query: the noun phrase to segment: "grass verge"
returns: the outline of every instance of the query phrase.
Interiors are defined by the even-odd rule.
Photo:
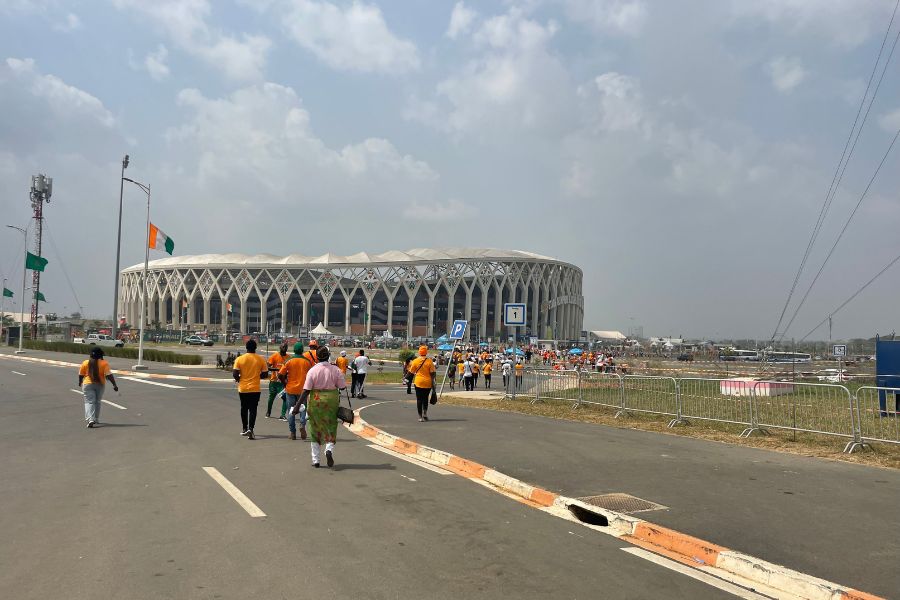
[[[23,340],[23,346],[29,349],[76,354],[88,355],[94,346],[64,342],[46,342],[35,340]],[[202,356],[181,354],[175,352],[145,348],[143,354],[144,360],[171,364],[198,365],[202,364]],[[105,357],[137,359],[139,349],[131,347],[118,348],[112,347],[102,347]]]
[[[689,437],[826,459],[895,469],[900,468],[900,446],[889,444],[875,444],[871,450],[867,449],[848,454],[842,452],[845,440],[827,436],[778,430],[772,430],[769,436],[759,435],[748,438],[738,437],[744,426],[704,421],[692,421],[690,425],[667,428],[669,417],[646,414],[634,414],[616,419],[613,410],[592,405],[583,405],[577,409],[572,409],[570,403],[551,400],[531,405],[529,397],[523,400],[474,398],[467,398],[457,395],[449,396],[445,394],[441,402],[451,405],[510,412],[573,421],[600,424],[623,429],[633,429]]]

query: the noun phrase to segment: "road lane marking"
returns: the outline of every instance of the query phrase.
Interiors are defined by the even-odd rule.
[[[252,517],[266,517],[266,514],[214,467],[203,467],[203,470],[215,481]]]
[[[127,410],[127,407],[122,406],[113,402],[104,399],[100,401],[119,409],[123,410]],[[73,392],[82,396],[84,391],[76,389],[69,389]]]
[[[770,596],[760,594],[701,571],[692,568],[675,561],[640,548],[632,547],[620,548],[623,551],[702,582],[747,600],[770,600]]]
[[[408,462],[436,473],[443,475],[452,475],[452,472],[440,468],[395,451],[375,444],[367,444],[368,447]]]
[[[185,386],[180,386],[169,384],[157,382],[135,377],[123,376],[125,377],[120,377],[120,379],[147,384],[169,388],[176,389],[185,389]]]
[[[27,376],[25,375],[27,374],[16,371],[11,371],[11,373],[21,376]]]

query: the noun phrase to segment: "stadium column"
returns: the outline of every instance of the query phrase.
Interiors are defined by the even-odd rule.
[[[371,335],[372,308],[372,297],[367,295],[366,298],[366,312],[364,317],[365,321],[366,335]]]
[[[168,321],[167,316],[167,310],[166,299],[164,294],[160,294],[157,299],[158,319],[161,327],[165,325]]]
[[[240,332],[244,334],[248,333],[247,325],[248,309],[248,303],[247,298],[241,298],[240,309]]]
[[[481,314],[479,326],[479,335],[482,339],[487,337],[487,326],[488,304],[488,292],[482,284],[481,289]]]
[[[452,291],[447,289],[448,296],[447,305],[447,311],[446,330],[447,332],[451,331],[454,318],[454,304],[456,287]]]
[[[280,329],[285,332],[289,331],[289,323],[287,322],[288,314],[288,305],[287,298],[283,297],[281,299],[281,306]]]
[[[396,287],[391,294],[386,293],[388,306],[387,309],[387,331],[391,332],[391,336],[393,333],[393,307],[394,297],[396,293]]]
[[[187,312],[187,323],[189,327],[195,325],[196,319],[196,307],[194,306],[195,298],[191,297],[193,298],[188,299],[186,310]]]
[[[532,320],[531,329],[533,336],[540,337],[539,330],[539,317],[540,295],[540,288],[538,280],[535,278],[532,282],[532,302],[528,309],[530,312]]]
[[[435,299],[435,293],[433,290],[429,290],[427,326],[427,337],[435,337],[434,332],[434,321]]]
[[[221,307],[220,328],[223,334],[226,333],[225,329],[227,325],[228,321],[228,303],[227,298],[223,298],[220,296],[221,303]]]
[[[344,335],[349,337],[350,333],[350,306],[351,306],[349,297],[344,295],[345,308],[344,329]]]
[[[469,325],[466,331],[466,338],[471,340],[473,338],[471,330],[472,312],[472,289],[464,283],[463,284],[466,293],[465,308],[465,318]]]
[[[328,321],[330,313],[329,311],[330,307],[330,296],[323,298],[324,302],[324,307],[322,320],[323,326],[327,329],[329,325]]]
[[[203,323],[204,327],[208,330],[211,324],[211,303],[210,298],[204,296],[203,301]]]

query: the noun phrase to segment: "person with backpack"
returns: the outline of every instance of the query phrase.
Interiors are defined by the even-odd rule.
[[[467,357],[463,365],[463,371],[464,387],[465,391],[474,391],[474,383],[473,363],[470,357]]]
[[[413,360],[413,356],[408,356],[404,362],[403,371],[403,381],[405,382],[407,389],[406,394],[412,394],[413,377],[414,377],[410,370],[410,365]]]
[[[294,344],[294,354],[282,366],[278,373],[279,379],[283,383],[286,397],[286,403],[292,408],[298,404],[308,372],[316,363],[310,360],[312,352],[303,353],[303,344],[299,341]],[[296,440],[296,414],[291,409],[287,414],[287,420],[290,440]],[[304,441],[307,437],[306,425],[307,421],[307,413],[302,409],[300,420],[300,439]]]
[[[85,419],[87,428],[92,428],[99,423],[100,405],[105,389],[105,382],[109,381],[113,386],[114,391],[118,391],[117,385],[108,363],[104,358],[103,350],[99,347],[95,347],[90,350],[90,358],[82,363],[78,376],[78,386],[82,388],[85,405]]]
[[[410,362],[408,377],[412,380],[415,387],[416,401],[417,410],[419,417],[419,422],[428,421],[427,413],[430,398],[434,392],[435,387],[436,369],[434,361],[427,356],[427,347],[423,345],[418,348],[418,357]]]

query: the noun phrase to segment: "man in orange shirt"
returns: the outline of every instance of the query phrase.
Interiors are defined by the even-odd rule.
[[[428,421],[427,412],[429,403],[429,399],[435,386],[436,370],[433,360],[427,357],[427,347],[423,345],[418,348],[418,357],[409,364],[409,373],[413,378],[413,382],[415,389],[417,407],[417,411],[419,415],[419,422]]]
[[[266,360],[256,354],[257,344],[256,340],[252,338],[246,342],[247,353],[237,358],[234,363],[232,374],[234,379],[238,384],[238,389],[241,405],[241,417],[243,430],[241,434],[251,440],[255,439],[253,434],[260,395],[260,380],[265,379],[268,373]]]
[[[303,345],[300,341],[294,344],[294,355],[283,364],[278,373],[279,380],[285,385],[286,400],[288,405],[292,408],[297,404],[302,393],[308,371],[316,364],[317,360],[314,353],[310,351],[303,353]],[[295,415],[290,410],[287,415],[287,419],[289,430],[289,439],[296,440],[296,422]],[[301,421],[300,430],[301,440],[305,440],[307,436],[306,427],[307,415],[302,406],[299,412]]]
[[[278,352],[272,354],[267,361],[270,375],[269,388],[269,396],[265,418],[271,418],[271,412],[273,403],[278,394],[284,389],[283,384],[279,381],[278,372],[286,360],[288,352],[287,344],[283,343],[279,348]],[[285,416],[287,408],[287,401],[283,398],[280,420],[285,421],[287,420]]]

